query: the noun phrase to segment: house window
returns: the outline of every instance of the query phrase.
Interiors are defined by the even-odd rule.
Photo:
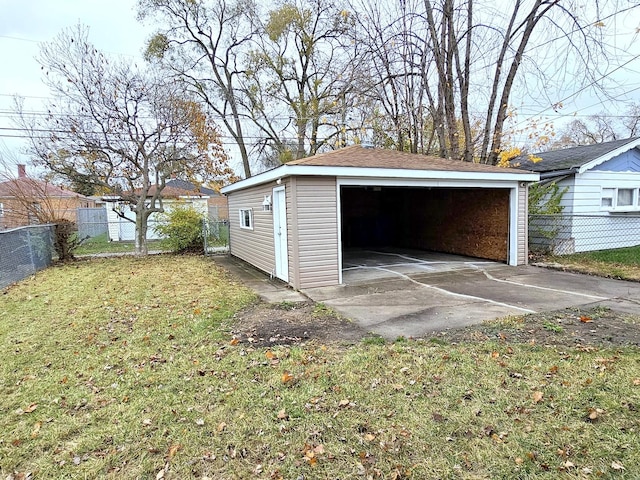
[[[241,228],[253,230],[253,220],[252,209],[239,209],[240,225]]]
[[[4,204],[0,202],[0,217],[3,217],[5,212],[4,211]]]
[[[603,188],[601,196],[601,208],[605,210],[618,211],[636,211],[640,205],[640,193],[638,188]]]
[[[611,188],[602,188],[601,206],[605,208],[610,208],[614,206],[613,200],[615,192],[615,189]]]
[[[633,205],[634,189],[618,189],[617,198],[617,207],[631,206]]]

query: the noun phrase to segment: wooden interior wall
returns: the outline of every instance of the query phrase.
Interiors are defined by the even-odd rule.
[[[397,188],[384,188],[376,189],[370,188],[344,188],[342,192],[343,227],[342,238],[344,247],[375,247],[390,246],[444,252],[502,261],[508,261],[509,215],[509,189]]]

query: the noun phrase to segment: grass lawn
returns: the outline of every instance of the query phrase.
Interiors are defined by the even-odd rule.
[[[116,242],[110,242],[107,234],[103,234],[98,236],[85,240],[74,253],[76,255],[88,255],[104,253],[118,253],[135,252],[134,241]],[[148,250],[157,250],[166,251],[167,249],[160,240],[152,240],[148,242]]]
[[[83,261],[46,270],[0,294],[0,478],[49,478],[370,479],[523,479],[640,478],[640,414],[640,352],[636,349],[555,348],[526,344],[507,345],[498,341],[461,343],[405,341],[386,343],[374,338],[352,346],[315,344],[254,348],[229,337],[233,314],[256,299],[205,258],[164,255],[146,259],[126,257]]]
[[[640,281],[640,246],[598,251],[551,257],[552,261],[577,271],[616,278]]]

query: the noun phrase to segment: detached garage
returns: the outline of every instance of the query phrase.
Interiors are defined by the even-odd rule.
[[[512,265],[525,264],[527,260],[527,186],[540,178],[535,173],[393,151],[354,146],[295,161],[221,189],[229,198],[230,238],[230,253],[298,289],[342,284],[342,260],[344,252],[354,249],[389,248],[443,252],[500,261]]]

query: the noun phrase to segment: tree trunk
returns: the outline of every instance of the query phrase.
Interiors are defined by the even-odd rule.
[[[145,256],[148,254],[148,250],[147,241],[146,241],[148,217],[145,212],[137,211],[136,213],[135,236],[135,254],[141,256]]]

